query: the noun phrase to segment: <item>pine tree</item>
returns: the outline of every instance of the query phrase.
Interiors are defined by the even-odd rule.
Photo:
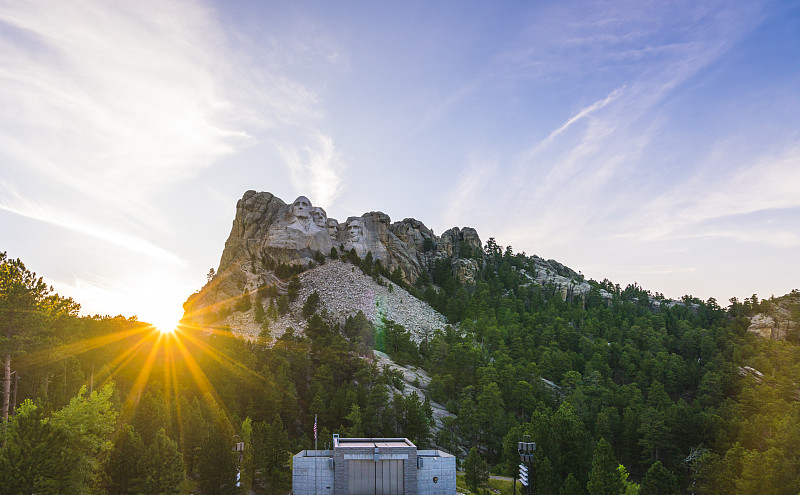
[[[489,469],[484,459],[480,457],[475,447],[472,447],[469,452],[468,457],[465,462],[464,470],[466,483],[473,492],[477,493],[479,489],[484,487],[487,485],[489,477]]]
[[[587,485],[587,489],[590,495],[619,495],[623,489],[623,485],[618,472],[618,463],[615,457],[611,446],[606,440],[601,438],[596,447],[592,463],[592,467]]]
[[[676,479],[661,463],[660,461],[656,461],[647,472],[640,486],[639,495],[677,495],[679,492]]]
[[[118,434],[109,458],[106,470],[109,480],[109,492],[116,495],[133,495],[142,492],[141,460],[145,453],[145,448],[140,436],[135,431],[131,425],[124,425],[122,429]]]
[[[584,495],[585,493],[581,488],[579,483],[571,472],[566,479],[560,495]]]
[[[2,419],[5,430],[9,412],[12,407],[10,390],[12,357],[25,352],[32,344],[42,340],[52,327],[49,323],[63,316],[76,316],[80,306],[71,299],[58,296],[44,283],[43,279],[27,269],[20,259],[10,260],[5,252],[0,252],[0,354],[4,364],[2,400]]]
[[[232,449],[234,445],[233,430],[227,417],[221,409],[217,409],[214,413],[214,420],[209,429],[200,451],[198,460],[199,486],[204,494],[213,495],[222,495],[233,494],[237,492],[236,485],[237,462],[235,453]]]
[[[45,421],[42,409],[27,400],[17,410],[17,414],[10,423],[4,446],[0,450],[0,486],[5,494],[28,494],[32,493],[55,494],[60,493],[60,487],[65,485],[74,464],[67,456],[67,438],[64,432]]]
[[[155,493],[167,495],[176,494],[180,492],[181,485],[185,477],[182,458],[177,448],[177,444],[167,436],[165,431],[162,427],[157,433],[152,443],[147,447],[145,455],[141,461],[144,493]]]
[[[256,299],[254,313],[254,318],[256,322],[260,324],[265,321],[266,313],[262,301],[260,294],[256,294]]]
[[[263,479],[270,488],[270,493],[275,493],[284,486],[286,472],[283,468],[290,458],[288,434],[285,430],[280,416],[276,413],[271,424],[265,422],[257,423],[253,429],[254,469],[262,474]]]
[[[307,319],[311,317],[315,313],[316,313],[319,306],[320,298],[318,291],[313,291],[307,298],[302,308],[302,312],[303,316]]]

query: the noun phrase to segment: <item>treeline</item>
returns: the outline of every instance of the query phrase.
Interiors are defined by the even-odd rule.
[[[448,259],[437,261],[429,284],[410,288],[459,326],[444,328],[406,353],[431,374],[430,396],[457,416],[445,419],[445,429],[437,433],[436,444],[462,453],[473,447],[497,474],[513,475],[519,460],[515,444],[527,434],[540,445],[533,466],[534,493],[684,493],[757,493],[796,494],[800,489],[800,366],[800,348],[790,343],[764,340],[747,332],[750,316],[774,303],[755,296],[722,309],[713,298],[705,302],[686,295],[678,305],[651,305],[651,301],[665,299],[634,284],[623,289],[607,281],[590,281],[592,289],[583,298],[531,283],[522,270],[533,273],[536,259],[501,248],[491,239],[486,245],[483,267],[474,285],[463,285],[455,276]],[[600,445],[608,445],[601,457],[614,456],[605,475],[597,464]],[[757,371],[743,371],[748,365]]]
[[[182,326],[176,334],[163,334],[134,318],[77,317],[78,304],[56,294],[18,260],[9,260],[4,253],[0,265],[0,351],[10,378],[3,380],[8,413],[0,439],[0,485],[5,493],[181,493],[224,494],[253,489],[256,493],[279,493],[291,484],[290,455],[313,446],[314,415],[318,414],[320,447],[330,446],[332,431],[352,436],[407,436],[421,447],[430,446],[431,406],[414,395],[397,394],[403,380],[387,369],[381,370],[362,355],[375,343],[375,328],[361,312],[340,325],[332,325],[309,304],[307,332],[302,336],[290,332],[277,341],[242,341],[225,330]]]
[[[381,321],[380,334],[361,313],[340,324],[331,323],[312,296],[302,304],[307,327],[303,336],[290,331],[277,341],[235,339],[227,330],[184,327],[177,336],[160,336],[144,323],[120,317],[78,318],[76,303],[53,294],[17,260],[2,259],[0,294],[4,371],[10,413],[0,455],[2,486],[17,487],[8,493],[155,493],[240,493],[243,488],[273,494],[290,486],[289,455],[314,445],[312,425],[318,415],[320,448],[330,445],[333,431],[346,436],[407,436],[421,448],[435,445],[460,455],[470,452],[470,479],[481,483],[475,472],[513,475],[519,462],[515,443],[526,435],[538,445],[531,476],[536,494],[769,493],[796,495],[800,489],[800,349],[792,343],[765,340],[747,332],[748,317],[776,303],[752,297],[723,308],[714,300],[702,301],[687,295],[674,307],[651,305],[650,299],[664,299],[634,284],[624,288],[607,281],[589,281],[592,291],[582,296],[532,284],[522,272],[535,273],[536,259],[489,241],[483,254],[475,283],[467,286],[454,276],[450,259],[441,259],[409,290],[446,315],[452,324],[415,343],[402,325]],[[404,384],[398,374],[376,368],[368,357],[377,346],[399,362],[422,366],[431,376],[429,396],[454,414],[434,436],[430,403],[396,393]],[[287,295],[265,287],[251,303],[265,326],[300,292],[295,278]],[[347,259],[378,280],[404,284],[398,269],[391,273],[370,257],[334,252],[328,256]],[[70,430],[95,424],[87,442]],[[32,484],[4,484],[11,478]],[[66,456],[82,462],[57,463]],[[294,269],[281,268],[292,281]],[[60,447],[41,449],[42,441]],[[83,414],[96,408],[105,414]],[[39,468],[56,464],[60,470]]]

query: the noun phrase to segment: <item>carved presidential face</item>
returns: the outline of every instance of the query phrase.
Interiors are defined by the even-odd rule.
[[[296,199],[292,205],[291,210],[293,215],[298,218],[307,219],[310,217],[311,204],[309,199],[304,196],[301,196]]]
[[[326,226],[329,234],[333,237],[337,236],[339,226],[338,221],[335,219],[331,218],[326,220]]]
[[[322,208],[318,207],[313,207],[311,210],[311,216],[314,222],[317,226],[321,228],[326,228],[327,218],[326,212]]]
[[[352,219],[347,225],[348,238],[352,241],[358,241],[362,236],[362,227],[361,223],[359,219]]]

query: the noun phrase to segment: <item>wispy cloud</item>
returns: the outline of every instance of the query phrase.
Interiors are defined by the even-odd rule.
[[[308,191],[314,204],[329,207],[341,192],[341,181],[340,174],[344,167],[340,154],[335,148],[332,138],[321,134],[311,137],[303,146],[289,146],[276,142],[275,145],[285,162],[289,167],[291,181],[296,190],[300,192]]]
[[[487,186],[491,187],[492,178],[496,176],[498,167],[497,159],[489,157],[484,157],[473,154],[467,158],[467,166],[448,195],[442,217],[442,224],[449,228],[453,226],[462,226],[468,218],[469,212],[474,211],[478,198],[492,197],[492,193],[487,190]]]
[[[132,251],[150,260],[142,269],[139,289],[146,290],[147,280],[163,280],[163,290],[173,289],[158,302],[138,300],[179,309],[187,293],[186,261],[169,250],[183,249],[190,260],[192,247],[183,228],[189,214],[159,211],[166,202],[180,201],[193,180],[246,148],[271,141],[280,130],[294,136],[316,136],[324,114],[320,80],[298,78],[296,67],[312,70],[341,62],[344,57],[314,44],[300,43],[290,35],[273,36],[274,30],[239,31],[209,2],[198,0],[111,2],[103,0],[81,0],[76,2],[20,1],[0,2],[0,148],[0,209],[103,241],[105,259],[125,258]],[[329,201],[338,189],[341,161],[332,140],[321,137],[311,143],[309,165],[317,177],[316,190]],[[148,307],[136,310],[134,298],[118,285],[104,297],[104,284],[72,284],[86,309],[101,301],[120,311],[147,317]],[[78,273],[77,281],[96,268],[97,260],[75,258],[55,276],[65,279],[64,272]],[[289,164],[273,163],[269,172],[278,176]],[[158,277],[173,268],[172,277]],[[19,240],[19,245],[31,245],[33,241]],[[125,310],[116,301],[127,301]]]
[[[47,205],[23,198],[10,185],[0,182],[0,209],[35,220],[44,222],[88,236],[149,257],[163,262],[183,266],[186,262],[178,256],[138,236],[112,228],[94,223],[85,218],[74,215],[62,210],[53,209]]]
[[[130,205],[128,212],[133,213],[144,205],[143,196],[188,176],[241,145],[248,135],[229,123],[231,107],[217,63],[225,60],[220,51],[221,32],[214,24],[211,11],[191,2],[118,4],[96,1],[74,3],[12,2],[0,6],[0,20],[7,26],[0,35],[0,103],[5,110],[0,120],[4,133],[4,149],[18,165],[32,166],[51,179],[109,204]]]
[[[239,47],[254,48],[254,42],[228,33],[218,21],[215,11],[204,3],[190,0],[165,3],[152,0],[125,3],[88,0],[76,3],[10,2],[0,5],[0,73],[0,130],[0,154],[5,155],[3,167],[26,167],[48,180],[148,224],[158,216],[149,204],[149,196],[193,176],[216,161],[256,142],[258,133],[284,124],[312,130],[322,114],[317,92],[287,76],[285,66],[293,58],[276,40],[271,48],[243,52]]]
[[[702,162],[696,173],[679,182],[662,194],[641,205],[641,215],[630,218],[624,236],[649,241],[679,238],[704,237],[725,237],[745,242],[756,242],[782,248],[799,246],[800,240],[796,233],[786,231],[782,224],[770,225],[748,217],[762,213],[800,208],[800,196],[796,193],[800,186],[800,146],[790,146],[778,154],[770,153],[751,159],[743,159],[721,149],[731,144],[726,140]]]
[[[708,8],[683,9],[673,17],[661,15],[672,8],[655,3],[607,4],[575,16],[572,7],[560,4],[551,8],[542,17],[549,25],[543,27],[536,17],[517,45],[496,58],[497,70],[510,79],[559,81],[592,80],[583,86],[589,93],[611,86],[601,96],[575,110],[543,138],[518,153],[510,173],[497,178],[494,188],[517,200],[499,231],[513,242],[524,239],[544,249],[573,242],[577,236],[606,235],[610,219],[626,219],[629,212],[641,209],[639,190],[653,187],[648,178],[650,146],[665,122],[661,114],[664,103],[676,90],[726,52],[759,22],[757,4],[744,13],[721,4]],[[680,31],[671,28],[680,23],[686,24]]]

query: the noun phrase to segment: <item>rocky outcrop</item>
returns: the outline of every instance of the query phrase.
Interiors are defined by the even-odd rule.
[[[423,272],[431,274],[437,259],[449,258],[454,275],[470,284],[481,267],[483,253],[481,241],[476,231],[470,228],[452,228],[439,237],[420,221],[410,218],[392,223],[389,216],[379,211],[368,212],[358,217],[349,217],[343,222],[328,217],[324,209],[314,206],[306,196],[300,196],[289,204],[268,192],[257,192],[250,190],[238,201],[230,234],[226,242],[216,274],[198,293],[192,295],[184,306],[187,312],[196,315],[218,311],[242,297],[243,293],[263,285],[285,284],[275,274],[275,267],[279,264],[308,266],[322,257],[329,257],[333,249],[339,256],[354,251],[362,259],[370,255],[391,273],[399,268],[403,281],[412,285]]]
[[[380,260],[383,266],[391,271],[399,267],[406,282],[413,283],[422,271],[430,269],[429,265],[438,257],[458,257],[462,250],[469,250],[471,256],[482,258],[482,245],[476,230],[469,228],[448,230],[440,239],[420,221],[409,218],[393,223],[388,215],[378,211],[368,212],[359,217],[348,217],[343,223],[328,217],[322,208],[314,207],[308,198],[301,196],[290,205],[268,192],[247,191],[238,202],[232,228],[223,253],[217,273],[225,273],[229,266],[241,260],[262,259],[265,255],[276,262],[309,264],[317,252],[327,257],[333,247],[341,254],[353,250],[363,259],[370,251],[374,260]]]
[[[391,273],[398,270],[406,283],[413,284],[424,271],[430,276],[438,259],[448,259],[454,274],[467,283],[472,283],[483,262],[482,244],[477,232],[470,228],[452,228],[439,237],[419,220],[409,218],[393,223],[386,213],[375,211],[341,221],[328,217],[324,209],[314,206],[306,196],[300,196],[290,204],[268,192],[247,191],[237,203],[232,227],[215,274],[203,288],[188,299],[184,307],[189,318],[202,323],[212,321],[218,313],[233,305],[245,295],[263,286],[276,286],[285,293],[286,279],[285,269],[282,278],[276,275],[278,266],[314,266],[333,252],[341,257],[353,251],[362,259],[370,257]],[[233,321],[234,326],[242,327],[241,322]]]
[[[800,291],[795,290],[788,294],[779,298],[762,301],[762,312],[756,314],[750,318],[749,332],[754,333],[764,338],[775,340],[786,340],[797,342],[800,331]]]

